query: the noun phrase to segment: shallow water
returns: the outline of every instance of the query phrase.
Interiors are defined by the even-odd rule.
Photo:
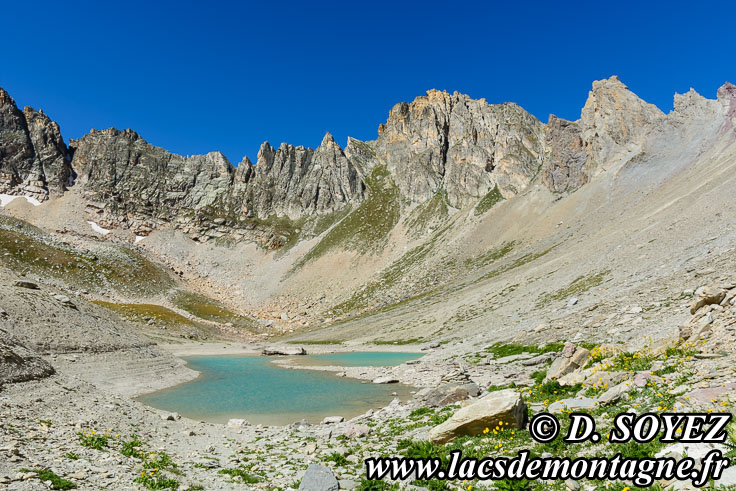
[[[254,424],[283,425],[306,419],[312,423],[319,423],[324,416],[338,415],[349,418],[363,413],[369,409],[385,406],[395,397],[390,394],[395,391],[403,401],[409,397],[412,388],[396,384],[379,385],[348,378],[338,377],[329,372],[298,369],[285,369],[271,363],[272,358],[256,356],[205,356],[185,358],[189,367],[202,373],[198,379],[171,388],[145,395],[138,398],[142,403],[164,410],[177,412],[191,419],[220,423],[232,418],[243,418]],[[374,362],[398,364],[419,355],[405,354],[410,358],[387,357],[388,353],[346,353],[341,357],[326,364],[336,365]],[[299,357],[300,362],[312,358],[316,359],[315,363],[323,364],[322,355]]]
[[[352,367],[359,366],[369,367],[386,366],[394,366],[399,365],[407,361],[420,358],[423,355],[416,353],[394,352],[349,352],[347,353],[339,353],[304,356],[294,360],[294,364],[305,365],[320,365],[324,366],[331,365],[348,366]]]

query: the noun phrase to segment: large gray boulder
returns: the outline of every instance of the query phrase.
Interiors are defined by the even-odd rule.
[[[340,488],[338,482],[331,470],[323,466],[316,464],[310,464],[305,472],[298,489],[306,491],[336,491]]]
[[[487,428],[492,428],[501,423],[507,424],[509,428],[523,428],[526,423],[527,413],[527,407],[519,393],[512,388],[491,393],[478,401],[460,409],[444,422],[430,430],[429,435],[430,440],[436,443],[446,443],[460,436],[468,435],[472,436],[481,434]]]
[[[54,370],[51,365],[35,353],[25,347],[12,341],[8,340],[9,336],[5,331],[0,330],[0,386],[5,383],[12,383],[33,380],[46,377],[54,374]]]

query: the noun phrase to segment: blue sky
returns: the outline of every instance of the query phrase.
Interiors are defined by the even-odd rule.
[[[244,154],[254,158],[263,140],[316,147],[327,130],[344,146],[347,136],[372,140],[394,103],[411,100],[431,88],[460,91],[493,102],[515,101],[545,122],[550,113],[577,120],[593,80],[616,74],[641,97],[669,112],[673,94],[693,88],[711,98],[726,79],[736,83],[733,22],[736,17],[736,2],[477,2],[245,2],[142,2],[131,0],[124,2],[3,2],[3,42],[0,83],[20,105],[39,107],[60,123],[65,139],[78,138],[93,128],[133,128],[151,143],[185,155],[220,150],[236,165]]]

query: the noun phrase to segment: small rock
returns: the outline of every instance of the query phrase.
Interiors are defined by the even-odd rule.
[[[325,417],[322,421],[321,424],[335,424],[340,423],[344,421],[344,417],[340,416],[327,416],[329,417]]]
[[[388,384],[397,383],[400,381],[396,378],[391,376],[381,376],[383,377],[378,377],[372,380],[372,383],[377,384]]]
[[[602,405],[607,405],[616,402],[622,398],[624,394],[626,394],[631,386],[629,382],[622,382],[613,387],[612,387],[602,394],[597,398],[598,403]]]
[[[368,425],[362,424],[350,424],[343,430],[343,434],[348,438],[357,438],[365,436],[370,433],[371,429]]]
[[[14,286],[22,288],[37,290],[40,287],[35,283],[28,281],[19,280],[14,282]]]
[[[174,412],[172,413],[165,413],[160,415],[161,419],[165,421],[176,421],[180,419],[181,417],[178,413]]]
[[[241,428],[245,426],[248,426],[250,423],[244,419],[229,419],[227,423],[227,427],[235,429],[236,428]]]

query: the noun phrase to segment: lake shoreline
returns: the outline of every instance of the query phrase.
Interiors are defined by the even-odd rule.
[[[307,362],[320,363],[317,359],[307,356],[278,357],[278,362],[274,364],[274,357],[258,356],[252,350],[236,349],[230,350],[232,354],[224,354],[218,350],[212,355],[204,355],[200,348],[193,355],[182,358],[189,368],[200,375],[195,379],[136,397],[137,402],[165,412],[178,413],[187,418],[218,424],[226,423],[230,419],[243,419],[255,424],[278,426],[286,425],[305,419],[314,424],[329,416],[341,416],[347,419],[384,407],[397,397],[405,403],[412,399],[417,388],[404,384],[372,384],[363,377],[348,377],[333,370],[322,370],[326,365],[314,365],[317,370],[308,370],[298,374],[282,363],[288,359],[293,363]],[[346,353],[337,359],[346,365],[329,365],[330,368],[341,368],[384,372],[418,357],[416,352],[359,351]],[[309,368],[310,364],[296,367]]]

